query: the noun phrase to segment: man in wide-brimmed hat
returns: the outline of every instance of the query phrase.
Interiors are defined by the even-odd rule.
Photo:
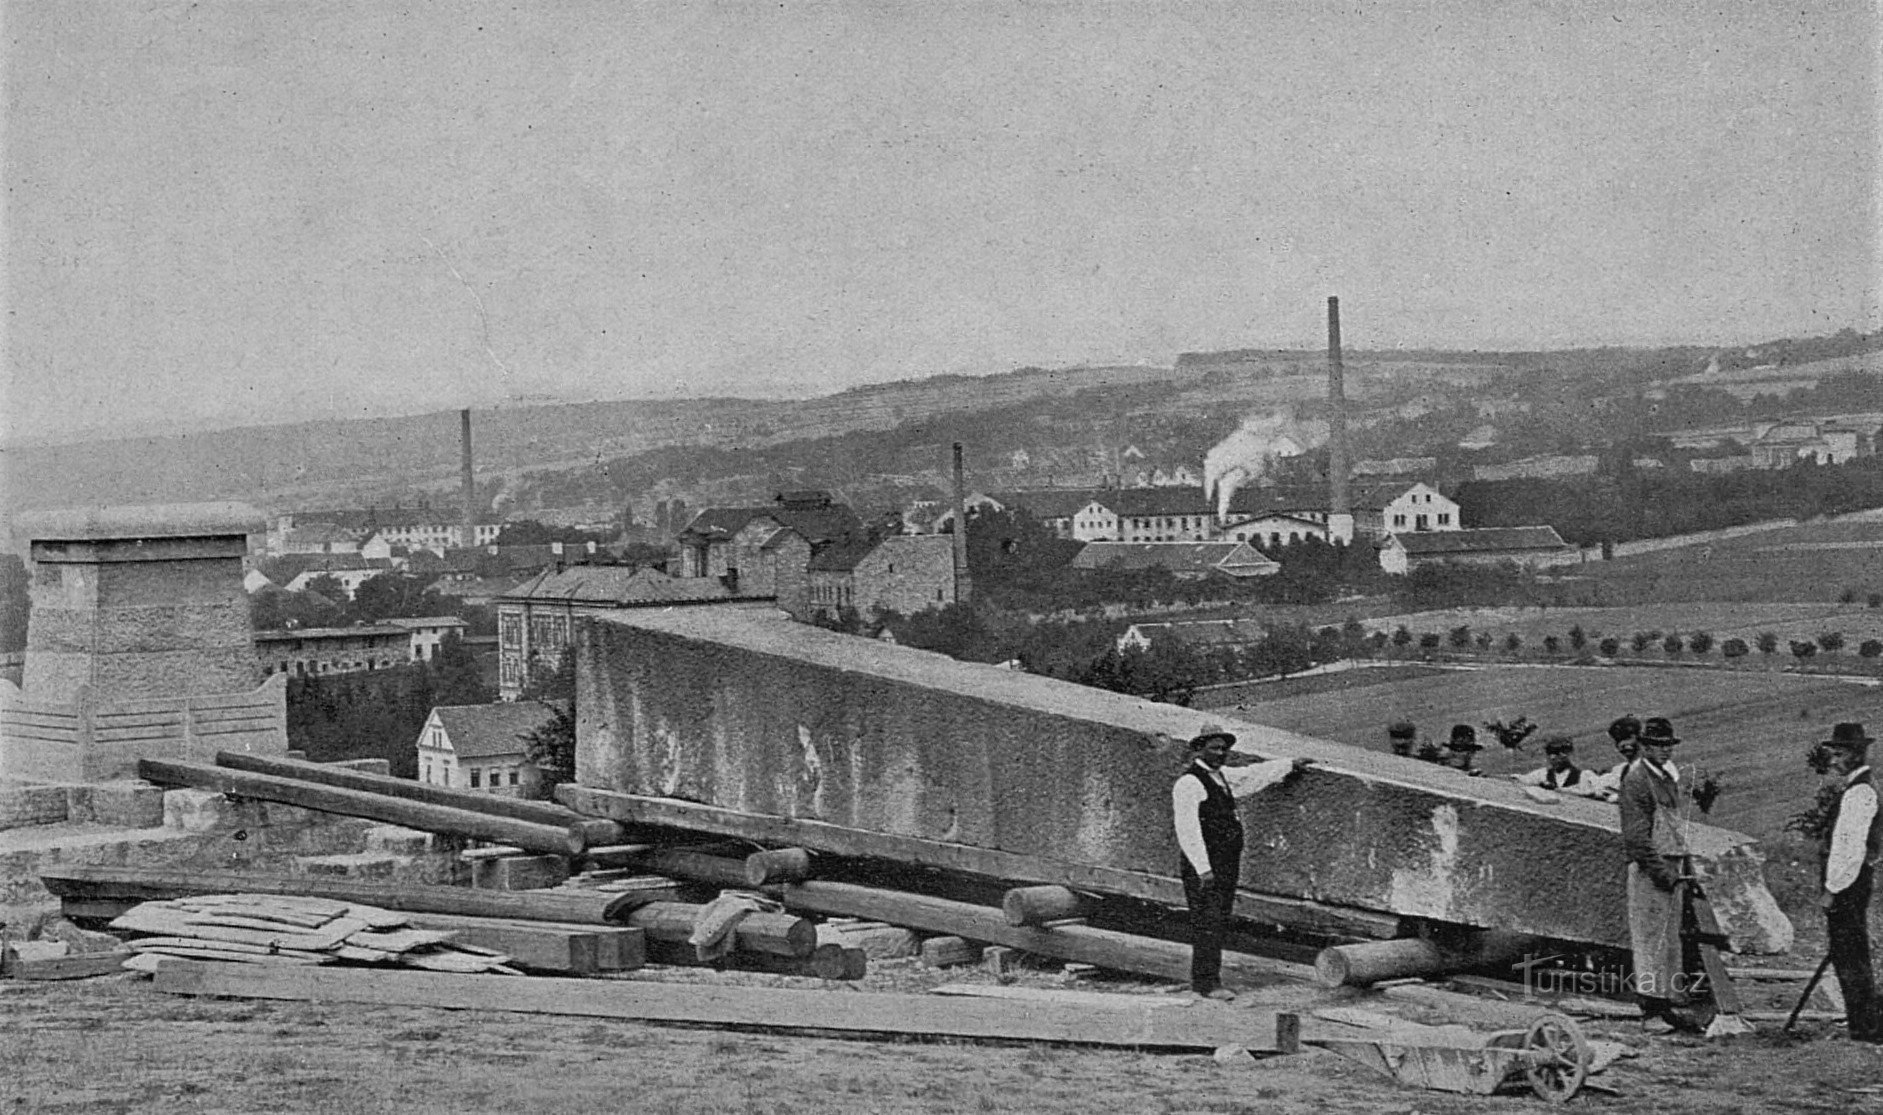
[[[1210,724],[1189,741],[1190,763],[1172,786],[1173,819],[1180,852],[1180,874],[1190,915],[1192,943],[1191,987],[1198,996],[1234,1000],[1235,994],[1221,985],[1221,952],[1239,880],[1244,834],[1236,802],[1223,768],[1237,737],[1218,724]],[[1310,760],[1298,758],[1291,762],[1267,761],[1241,768],[1236,789],[1246,795],[1269,787],[1309,765]]]
[[[1477,740],[1475,727],[1463,723],[1452,726],[1441,764],[1471,776],[1482,776],[1483,772],[1475,767],[1476,754],[1484,748]]]
[[[1855,1041],[1883,1044],[1883,1011],[1879,1007],[1871,959],[1867,915],[1872,893],[1874,866],[1883,847],[1883,823],[1879,822],[1878,798],[1867,756],[1871,740],[1861,723],[1838,723],[1822,746],[1832,754],[1832,770],[1844,776],[1843,786],[1832,814],[1825,846],[1822,905],[1826,911],[1830,957],[1845,999],[1849,1037]]]
[[[1387,730],[1390,748],[1394,755],[1405,757],[1412,757],[1416,743],[1417,731],[1416,727],[1411,721],[1401,720],[1389,724]]]
[[[1643,722],[1639,737],[1640,757],[1625,769],[1619,793],[1621,833],[1627,860],[1627,897],[1636,994],[1646,1022],[1659,1018],[1681,1032],[1702,1033],[1698,1020],[1678,1009],[1688,1004],[1687,988],[1694,985],[1685,970],[1681,929],[1690,864],[1685,836],[1684,796],[1679,789],[1679,772],[1671,760],[1672,748],[1680,743],[1668,718],[1650,717]]]

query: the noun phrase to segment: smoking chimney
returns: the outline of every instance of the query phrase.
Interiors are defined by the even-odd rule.
[[[971,602],[972,588],[968,564],[966,498],[962,444],[957,442],[953,444],[953,506],[955,527],[953,537],[953,566],[956,602],[965,605]]]
[[[461,427],[461,480],[462,528],[461,547],[474,547],[477,543],[475,531],[476,518],[472,436],[471,410],[467,408],[460,411]]]
[[[1330,295],[1327,300],[1328,346],[1328,414],[1329,540],[1350,543],[1354,535],[1354,519],[1348,487],[1348,454],[1344,389],[1344,379],[1338,298]]]

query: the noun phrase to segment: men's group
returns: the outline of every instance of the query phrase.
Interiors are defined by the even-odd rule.
[[[1599,771],[1582,768],[1575,761],[1575,743],[1566,735],[1547,736],[1542,745],[1547,765],[1511,778],[1520,784],[1609,802],[1617,801],[1623,773],[1638,756],[1643,722],[1634,716],[1624,716],[1613,721],[1607,730],[1619,758],[1611,768]],[[1402,720],[1389,724],[1387,732],[1392,754],[1434,763],[1475,778],[1485,774],[1477,765],[1477,756],[1484,748],[1473,725],[1462,723],[1453,725],[1443,745],[1431,740],[1420,742],[1415,724]]]

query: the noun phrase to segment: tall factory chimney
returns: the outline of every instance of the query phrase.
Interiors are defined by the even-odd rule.
[[[1348,487],[1348,455],[1343,366],[1338,297],[1329,296],[1327,300],[1329,441],[1328,446],[1329,513],[1328,525],[1329,540],[1350,544],[1354,536],[1354,519]]]
[[[477,516],[473,467],[473,456],[471,410],[467,408],[460,411],[461,439],[461,472],[462,530],[461,546],[471,548],[477,545],[475,529]]]
[[[968,563],[966,501],[966,493],[962,444],[956,441],[953,445],[952,467],[954,524],[953,543],[953,566],[956,602],[965,605],[971,603],[972,587]]]

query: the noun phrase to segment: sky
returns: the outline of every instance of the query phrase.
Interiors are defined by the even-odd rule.
[[[5,231],[0,442],[493,406],[505,400],[816,394],[886,380],[1092,362],[1169,362],[1186,349],[1321,346],[1325,296],[1339,295],[1348,347],[1534,348],[1684,342],[1724,345],[1879,326],[1879,15],[1871,0],[1785,4],[1436,2],[1424,3],[674,3],[3,0]]]

